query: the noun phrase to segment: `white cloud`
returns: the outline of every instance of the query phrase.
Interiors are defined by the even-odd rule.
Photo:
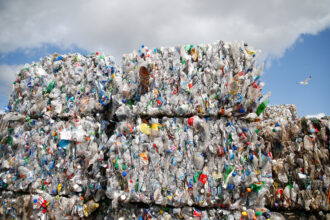
[[[79,47],[92,51],[102,50],[113,55],[120,61],[121,54],[129,52],[143,44],[153,47],[175,45],[187,43],[196,43],[211,42],[219,39],[228,41],[237,40],[243,40],[263,51],[263,56],[280,56],[304,33],[316,34],[320,31],[330,26],[330,0],[311,1],[307,0],[282,0],[258,1],[254,0],[246,1],[203,1],[195,0],[191,1],[185,0],[178,1],[172,0],[142,0],[138,1],[128,0],[119,1],[99,0],[92,1],[82,0],[69,1],[63,0],[49,2],[41,0],[31,1],[20,0],[18,1],[0,1],[0,52],[12,51],[18,48],[31,48],[40,46],[44,43],[53,43],[60,46],[65,47],[75,44]]]
[[[315,118],[320,119],[326,116],[325,113],[320,113],[313,115],[308,115],[304,117],[308,119]]]
[[[8,96],[10,91],[12,88],[12,84],[14,81],[16,76],[16,72],[17,72],[24,66],[22,65],[7,65],[3,64],[5,65],[0,65],[0,95],[3,96]]]

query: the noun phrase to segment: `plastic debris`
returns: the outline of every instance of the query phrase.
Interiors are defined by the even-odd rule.
[[[84,115],[90,115],[104,108],[105,105],[109,104],[112,92],[114,90],[113,81],[119,70],[115,64],[112,57],[94,55],[84,56],[77,54],[72,54],[59,56],[57,53],[53,55],[43,58],[40,62],[27,65],[18,73],[14,83],[14,89],[10,96],[7,111],[12,112],[16,112],[34,117],[39,117],[43,115],[50,117],[71,117],[75,114]]]
[[[69,218],[106,219],[262,219],[307,218],[311,217],[326,218],[330,209],[329,117],[314,117],[298,119],[294,105],[268,106],[270,92],[262,96],[260,92],[264,85],[260,80],[262,66],[255,68],[256,51],[242,42],[227,43],[220,41],[209,44],[149,49],[143,45],[140,50],[124,55],[121,69],[117,68],[111,57],[101,55],[97,52],[88,56],[74,55],[55,55],[44,58],[39,63],[28,65],[18,73],[6,112],[0,114],[0,216],[6,218],[31,219],[65,219]],[[299,213],[281,212],[288,209],[299,210]]]
[[[114,104],[121,112],[122,108],[131,109],[132,113],[136,115],[147,115],[151,116],[160,115],[170,116],[209,115],[215,116],[219,114],[230,116],[233,115],[243,115],[251,112],[255,112],[262,96],[260,92],[265,84],[259,80],[263,66],[256,68],[255,64],[256,52],[251,53],[251,48],[247,46],[242,42],[237,42],[227,43],[219,41],[211,44],[191,45],[163,48],[148,49],[146,46],[129,54],[125,54],[122,59],[122,75],[116,75],[115,81],[119,91],[113,98]]]

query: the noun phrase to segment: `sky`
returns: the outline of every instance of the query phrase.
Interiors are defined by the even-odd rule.
[[[0,0],[0,107],[5,106],[17,71],[26,63],[35,62],[48,54],[78,52],[85,54],[97,51],[114,56],[119,64],[123,54],[139,48],[142,44],[150,47],[171,46],[185,44],[209,43],[218,40],[230,41],[242,40],[262,52],[259,61],[266,63],[262,79],[265,81],[264,93],[271,91],[270,104],[296,104],[299,116],[315,114],[322,112],[330,116],[330,98],[328,64],[330,60],[330,0],[311,1],[307,0],[251,0],[247,1],[195,0],[156,0],[125,1],[95,0],[49,1],[37,0],[33,1],[17,0],[8,1]],[[304,86],[295,83],[303,80],[310,75],[313,76],[309,84]]]

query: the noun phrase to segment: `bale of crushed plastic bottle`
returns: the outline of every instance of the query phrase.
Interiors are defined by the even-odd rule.
[[[75,115],[90,115],[101,110],[109,103],[113,89],[113,80],[116,74],[119,70],[111,57],[100,55],[96,52],[88,56],[84,56],[77,54],[60,55],[56,54],[43,58],[39,62],[25,65],[25,67],[18,72],[16,77],[6,110],[8,112],[16,112],[34,117],[39,117],[45,115],[49,117],[71,117]]]
[[[102,173],[107,164],[104,158],[105,150],[104,146],[107,140],[105,132],[105,123],[99,122],[91,117],[76,118],[67,121],[41,118],[37,119],[26,118],[17,116],[16,119],[10,112],[7,116],[13,116],[4,118],[7,122],[6,134],[2,136],[1,140],[0,173],[0,189],[19,193],[24,192],[44,192],[53,196],[58,195],[62,195],[69,196],[79,194],[87,198],[92,197],[98,201],[102,195],[102,186],[106,181]]]
[[[242,219],[325,218],[330,206],[329,117],[299,119],[294,105],[267,106],[269,93],[263,96],[260,92],[264,84],[260,81],[261,69],[255,66],[255,52],[242,42],[225,43],[220,41],[215,43],[202,45],[149,49],[145,47],[130,54],[124,55],[121,69],[117,68],[111,57],[100,56],[96,53],[88,56],[74,55],[55,55],[44,58],[39,63],[28,65],[18,73],[6,112],[0,114],[0,216],[4,218],[58,219],[73,218],[100,219],[108,218],[121,219],[175,219],[179,218],[190,219]]]
[[[187,118],[139,118],[118,122],[113,134],[107,143],[109,162],[106,172],[107,180],[107,186],[106,196],[111,199],[114,207],[121,203],[131,203],[139,202],[147,204],[157,204],[163,206],[169,205],[175,207],[187,206],[210,207],[220,207],[230,210],[241,210],[241,206],[254,207],[264,207],[264,196],[272,185],[271,160],[271,151],[264,144],[264,140],[258,135],[255,124],[234,118],[230,119],[222,118],[201,118],[197,116]]]
[[[274,120],[265,120],[259,134],[264,138],[266,145],[271,146],[273,156],[272,167],[274,184],[267,199],[269,207],[281,209],[291,209],[311,211],[330,211],[330,194],[329,190],[330,182],[330,170],[329,145],[330,125],[328,117],[318,118],[305,118],[292,120],[291,115],[287,110],[292,109],[290,106],[277,106],[273,111],[269,108],[270,117]]]
[[[258,112],[258,116],[264,110],[268,103],[267,100],[270,94],[263,96],[260,92],[265,84],[260,81],[262,69],[262,64],[258,69],[256,66],[256,55],[259,54],[246,44],[242,42],[225,42],[219,41],[211,44],[191,45],[186,45],[174,47],[149,49],[144,46],[140,49],[124,55],[122,59],[122,74],[116,76],[115,80],[119,93],[113,97],[115,106],[119,109],[117,113],[120,115],[132,110],[133,114],[154,116],[156,115],[179,116],[200,115],[204,116],[209,115],[215,115],[238,116],[247,114],[253,112]]]

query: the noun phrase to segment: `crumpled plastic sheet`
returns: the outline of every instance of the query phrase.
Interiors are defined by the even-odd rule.
[[[198,46],[189,45],[165,48],[161,48],[149,49],[144,46],[140,49],[124,55],[122,59],[122,74],[116,76],[115,81],[119,92],[113,96],[114,105],[118,108],[116,111],[117,115],[125,115],[130,109],[133,115],[148,115],[153,117],[156,115],[177,116],[202,115],[216,115],[220,114],[229,116],[233,115],[237,116],[246,114],[251,112],[255,112],[258,106],[269,97],[270,93],[264,96],[260,92],[264,85],[260,80],[263,64],[256,68],[256,55],[259,53],[242,42],[236,42],[228,43],[220,41],[214,43],[197,45]]]
[[[75,115],[90,115],[102,109],[105,105],[109,104],[113,88],[113,80],[116,74],[120,71],[114,62],[112,57],[101,55],[94,53],[88,56],[83,56],[77,53],[76,54],[60,55],[56,54],[43,58],[39,62],[25,65],[25,67],[18,72],[13,86],[13,90],[10,96],[8,105],[6,109],[7,112],[16,112],[34,117],[45,115],[49,117],[71,117]]]

